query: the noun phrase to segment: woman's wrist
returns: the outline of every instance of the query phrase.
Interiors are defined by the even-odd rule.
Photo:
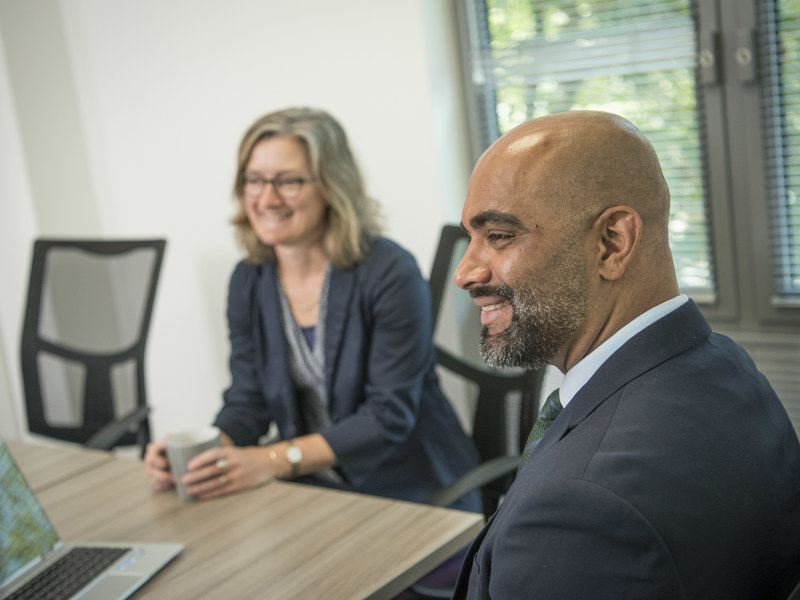
[[[316,433],[285,441],[281,441],[265,447],[269,462],[275,477],[282,479],[294,479],[300,476],[315,472],[336,466],[337,461],[334,453],[322,435]]]
[[[290,478],[292,471],[292,466],[288,461],[286,457],[286,451],[288,447],[288,442],[279,442],[266,448],[271,470],[274,477],[281,479],[286,479]]]

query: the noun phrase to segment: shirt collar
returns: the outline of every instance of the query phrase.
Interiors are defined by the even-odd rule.
[[[565,407],[574,396],[589,380],[608,358],[630,339],[650,325],[672,312],[689,300],[686,295],[679,295],[652,308],[628,323],[565,373],[559,392],[559,397],[562,404]]]

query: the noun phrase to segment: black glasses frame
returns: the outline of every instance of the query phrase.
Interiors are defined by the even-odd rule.
[[[251,197],[257,197],[263,194],[265,184],[272,185],[273,190],[278,197],[283,200],[290,200],[296,197],[302,192],[302,188],[304,184],[314,182],[315,177],[302,177],[290,175],[284,175],[280,174],[272,179],[265,178],[257,174],[247,173],[242,173],[241,178],[242,192],[244,196]],[[296,186],[298,190],[289,194],[286,193],[286,186]],[[251,188],[257,185],[257,191]],[[248,185],[252,190],[248,192]],[[280,191],[282,186],[285,191]]]

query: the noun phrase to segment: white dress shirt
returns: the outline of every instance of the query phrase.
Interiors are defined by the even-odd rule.
[[[672,312],[689,300],[686,295],[679,295],[652,308],[628,323],[570,369],[565,374],[559,390],[559,397],[562,405],[566,406],[574,396],[588,381],[609,357],[625,343],[648,326]]]

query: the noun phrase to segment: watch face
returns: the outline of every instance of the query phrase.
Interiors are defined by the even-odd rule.
[[[286,453],[286,457],[289,463],[294,464],[300,463],[303,455],[302,450],[298,446],[292,445],[287,448]]]

